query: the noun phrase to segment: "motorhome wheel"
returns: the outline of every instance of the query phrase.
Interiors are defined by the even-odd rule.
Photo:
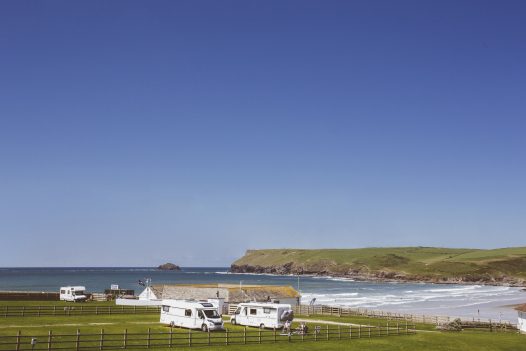
[[[207,332],[208,331],[208,327],[204,324],[202,324],[201,329],[203,332]]]
[[[231,322],[232,325],[236,325],[236,320],[234,319],[232,319]]]
[[[260,329],[264,329],[265,327],[266,326],[262,323],[261,325],[260,323]]]

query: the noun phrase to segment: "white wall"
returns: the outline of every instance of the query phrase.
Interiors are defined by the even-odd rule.
[[[526,333],[526,312],[518,312],[518,327],[521,332]]]
[[[123,299],[117,298],[115,301],[116,305],[135,306],[158,306],[162,305],[162,301],[158,300],[149,300],[129,299]]]

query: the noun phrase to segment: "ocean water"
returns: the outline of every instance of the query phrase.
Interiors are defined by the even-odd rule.
[[[150,277],[154,283],[220,283],[290,285],[301,291],[303,303],[308,303],[315,298],[317,304],[366,308],[405,313],[498,319],[516,322],[517,314],[510,305],[526,303],[526,293],[520,288],[497,286],[467,285],[451,285],[416,283],[398,283],[358,282],[350,279],[326,277],[261,275],[255,274],[231,274],[226,267],[183,267],[181,271],[162,271],[152,268],[75,268],[0,268],[0,290],[45,291],[58,291],[60,286],[71,285],[85,285],[88,291],[95,292],[109,288],[111,284],[118,284],[121,288],[133,289],[138,293],[144,288],[136,282]]]

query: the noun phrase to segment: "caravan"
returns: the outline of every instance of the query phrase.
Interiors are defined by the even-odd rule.
[[[286,321],[293,321],[293,312],[290,304],[266,303],[242,303],[239,304],[235,313],[231,318],[230,322],[235,325],[235,324],[265,328],[282,328]]]
[[[172,326],[182,327],[192,329],[200,329],[205,332],[215,330],[223,330],[224,328],[222,317],[218,310],[217,306],[209,302],[204,302],[192,300],[163,300],[162,303],[160,322]]]
[[[84,286],[68,286],[64,287],[60,287],[60,300],[63,301],[70,301],[72,302],[83,301],[87,299],[87,297],[85,294],[85,290],[86,290]]]

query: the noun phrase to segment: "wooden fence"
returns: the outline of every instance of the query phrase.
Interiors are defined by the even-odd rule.
[[[391,320],[407,321],[414,323],[435,324],[437,325],[449,323],[458,317],[443,316],[436,316],[417,314],[406,314],[376,310],[371,310],[363,308],[356,308],[340,307],[321,305],[299,305],[293,307],[295,314],[300,315],[326,315],[342,317],[343,316],[358,316]],[[465,318],[459,317],[463,324],[467,328],[474,327],[478,328],[512,330],[517,330],[516,325],[508,321],[496,320],[481,318]]]
[[[149,328],[146,333],[129,332],[125,329],[122,333],[107,333],[102,329],[97,333],[81,333],[79,329],[73,334],[55,334],[51,331],[44,335],[23,335],[20,331],[14,336],[0,336],[0,350],[26,351],[31,350],[69,350],[74,351],[91,350],[138,349],[171,348],[206,346],[221,346],[251,344],[268,344],[282,342],[290,343],[347,340],[415,334],[414,325],[398,323],[389,323],[384,326],[358,326],[342,327],[316,326],[306,333],[301,333],[284,334],[277,330],[265,330],[252,328],[232,331],[209,332],[173,330],[172,328],[164,332],[152,332]]]
[[[52,316],[67,316],[90,315],[136,314],[147,314],[160,313],[160,306],[93,306],[80,304],[77,306],[9,306],[8,305],[0,306],[0,317],[29,317]]]
[[[59,300],[59,292],[42,292],[10,291],[0,291],[0,300],[7,300],[11,301],[15,300],[20,301],[24,300],[27,301],[48,301],[52,300],[57,301]]]

